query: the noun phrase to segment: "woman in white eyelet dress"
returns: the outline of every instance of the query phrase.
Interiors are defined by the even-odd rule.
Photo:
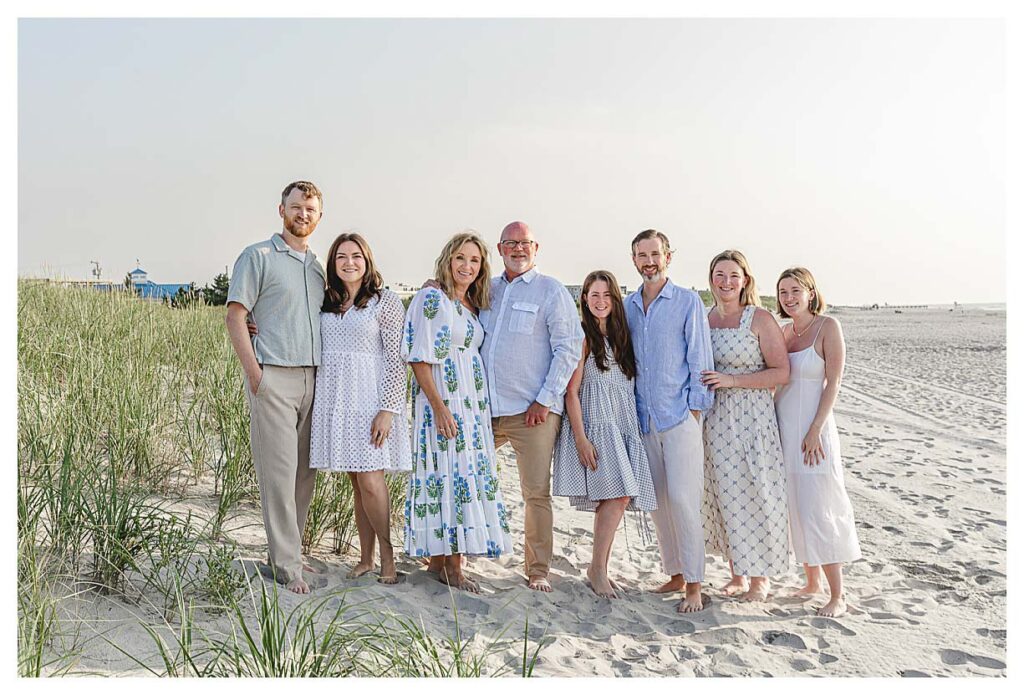
[[[317,371],[311,430],[310,468],[350,474],[361,555],[359,563],[348,573],[353,578],[375,569],[374,545],[379,543],[381,558],[380,583],[391,584],[398,582],[390,536],[390,500],[384,473],[411,470],[409,432],[405,413],[406,369],[400,355],[404,309],[397,294],[384,288],[366,240],[357,234],[342,234],[333,243],[327,259],[328,286],[321,316],[322,359]]]

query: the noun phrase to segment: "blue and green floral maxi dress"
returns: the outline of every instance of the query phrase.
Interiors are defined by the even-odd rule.
[[[456,438],[448,439],[437,431],[433,409],[413,377],[412,474],[409,481],[405,510],[405,553],[417,557],[459,554],[497,556],[512,550],[507,511],[499,490],[485,371],[478,351],[484,337],[482,327],[472,312],[437,289],[427,288],[416,293],[407,311],[401,355],[405,361],[430,363],[435,384],[457,423],[458,430]]]

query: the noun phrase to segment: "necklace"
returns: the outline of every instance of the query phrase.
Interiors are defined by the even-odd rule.
[[[802,333],[796,330],[796,324],[795,319],[793,323],[793,328],[794,334],[798,337],[802,337],[810,328],[814,324],[818,317],[814,317]]]

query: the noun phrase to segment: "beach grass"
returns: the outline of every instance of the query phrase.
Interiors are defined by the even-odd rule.
[[[451,635],[431,636],[413,616],[385,615],[343,597],[307,601],[286,613],[273,586],[240,570],[239,558],[265,549],[242,548],[231,535],[229,522],[237,513],[251,513],[260,496],[251,457],[243,375],[226,336],[223,308],[197,304],[178,309],[123,293],[67,287],[55,283],[18,280],[18,670],[24,676],[75,674],[81,627],[68,607],[85,593],[124,603],[154,639],[146,657],[135,654],[140,645],[113,644],[150,673],[169,676],[428,675],[505,675],[509,668],[487,669],[487,655],[509,645],[499,636],[483,647]],[[354,534],[353,493],[347,476],[320,474],[303,542],[308,552],[350,552]],[[388,476],[395,524],[400,523],[405,493],[403,476]],[[226,633],[203,630],[203,620],[219,614],[233,625]],[[522,675],[528,670],[525,646]]]

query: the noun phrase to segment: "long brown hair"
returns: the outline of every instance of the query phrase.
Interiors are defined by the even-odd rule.
[[[731,249],[720,253],[712,259],[709,268],[709,289],[713,284],[713,277],[715,266],[721,261],[731,261],[737,263],[744,275],[744,285],[740,291],[740,297],[739,302],[741,306],[752,305],[759,308],[761,304],[756,287],[756,282],[746,258],[740,251]],[[717,306],[717,299],[712,291],[712,298]]]
[[[479,273],[466,291],[466,298],[473,307],[481,310],[489,308],[489,294],[491,282],[487,246],[475,231],[467,230],[452,237],[442,250],[435,262],[435,278],[442,290],[450,299],[454,299],[454,291],[455,285],[451,270],[451,260],[464,244],[471,242],[478,246],[481,256],[481,263]]]
[[[624,374],[632,380],[636,375],[635,358],[620,288],[614,275],[607,270],[597,270],[588,274],[582,286],[580,304],[583,328],[590,353],[594,355],[595,363],[600,370],[605,371],[609,370],[605,345],[605,338],[600,331],[597,318],[593,315],[586,301],[587,294],[592,284],[597,281],[606,281],[612,297],[611,311],[606,321],[607,338],[612,347],[615,360]]]
[[[329,313],[341,313],[341,308],[348,298],[348,293],[337,272],[335,257],[341,244],[347,242],[353,242],[358,246],[364,258],[366,269],[352,306],[363,310],[372,298],[379,296],[383,287],[383,279],[376,267],[370,247],[364,238],[357,233],[342,233],[333,242],[328,253],[326,270],[327,284],[321,311]]]

